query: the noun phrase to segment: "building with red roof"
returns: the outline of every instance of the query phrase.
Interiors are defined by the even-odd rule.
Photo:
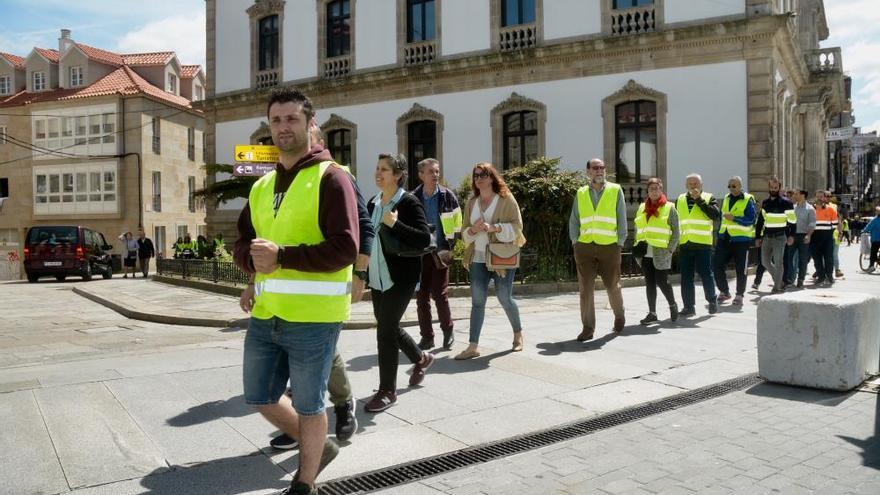
[[[205,210],[192,193],[204,186],[204,116],[191,102],[204,99],[206,82],[201,65],[182,65],[174,51],[146,53],[118,53],[75,41],[67,29],[61,31],[57,49],[36,47],[24,56],[0,52],[0,233],[22,245],[28,228],[36,225],[81,224],[103,233],[109,241],[121,233],[142,228],[163,254],[168,254],[175,239],[189,232],[193,237],[204,231]]]

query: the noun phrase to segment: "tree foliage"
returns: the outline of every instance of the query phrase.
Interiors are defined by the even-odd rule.
[[[212,176],[218,173],[223,173],[230,174],[229,178],[215,182],[208,185],[203,189],[198,190],[194,192],[194,196],[201,197],[214,202],[219,203],[241,198],[248,198],[251,187],[259,177],[253,176],[233,176],[233,166],[228,164],[205,164],[206,175]]]

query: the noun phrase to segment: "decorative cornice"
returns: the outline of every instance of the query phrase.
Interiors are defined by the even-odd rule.
[[[284,9],[286,1],[284,0],[255,0],[255,4],[245,10],[251,19],[258,18],[273,14],[280,14]]]
[[[250,136],[250,142],[254,143],[266,137],[271,137],[271,132],[269,127],[266,122],[261,122],[257,130],[253,132]]]
[[[322,124],[320,126],[321,131],[325,133],[332,130],[341,129],[354,129],[358,126],[356,124],[334,113],[331,113],[330,117]]]
[[[443,121],[443,115],[436,111],[427,108],[417,103],[414,103],[410,110],[400,116],[397,120],[398,125],[405,122],[423,120]]]
[[[510,97],[497,105],[491,110],[491,114],[500,113],[508,113],[509,111],[520,110],[527,110],[540,111],[546,109],[546,105],[538,101],[524,97],[515,92],[512,92]]]
[[[630,79],[625,86],[616,92],[608,96],[605,100],[610,101],[625,101],[645,98],[659,100],[665,98],[664,94],[658,91],[641,85]]]

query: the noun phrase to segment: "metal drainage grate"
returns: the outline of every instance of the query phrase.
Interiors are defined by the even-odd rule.
[[[461,450],[331,481],[320,486],[320,493],[324,495],[343,495],[364,493],[396,486],[443,474],[462,468],[486,462],[583,436],[605,429],[711,399],[750,387],[763,381],[755,374],[750,374],[703,388],[697,389],[657,401],[643,404],[575,423]]]

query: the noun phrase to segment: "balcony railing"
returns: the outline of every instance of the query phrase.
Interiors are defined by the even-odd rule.
[[[628,207],[634,205],[636,207],[646,200],[647,196],[647,188],[646,183],[630,182],[620,183],[621,188],[624,195],[625,202]]]
[[[834,72],[842,72],[842,56],[840,47],[833,47],[809,51],[805,56],[807,64],[811,72],[827,73]]]
[[[656,19],[654,5],[649,5],[645,6],[623,9],[616,9],[611,12],[611,34],[617,36],[623,36],[650,32],[654,32],[656,28],[655,23]]]
[[[257,72],[255,78],[255,89],[264,89],[273,87],[278,85],[280,81],[280,69],[276,68]]]
[[[515,51],[537,46],[537,26],[533,23],[528,24],[520,24],[501,28],[499,32],[500,51]]]
[[[429,41],[425,41],[407,44],[404,48],[404,65],[419,65],[431,63],[436,59],[436,41],[431,40]]]
[[[323,79],[335,79],[348,76],[351,70],[351,55],[338,56],[340,57],[329,58],[324,61],[324,70]]]

